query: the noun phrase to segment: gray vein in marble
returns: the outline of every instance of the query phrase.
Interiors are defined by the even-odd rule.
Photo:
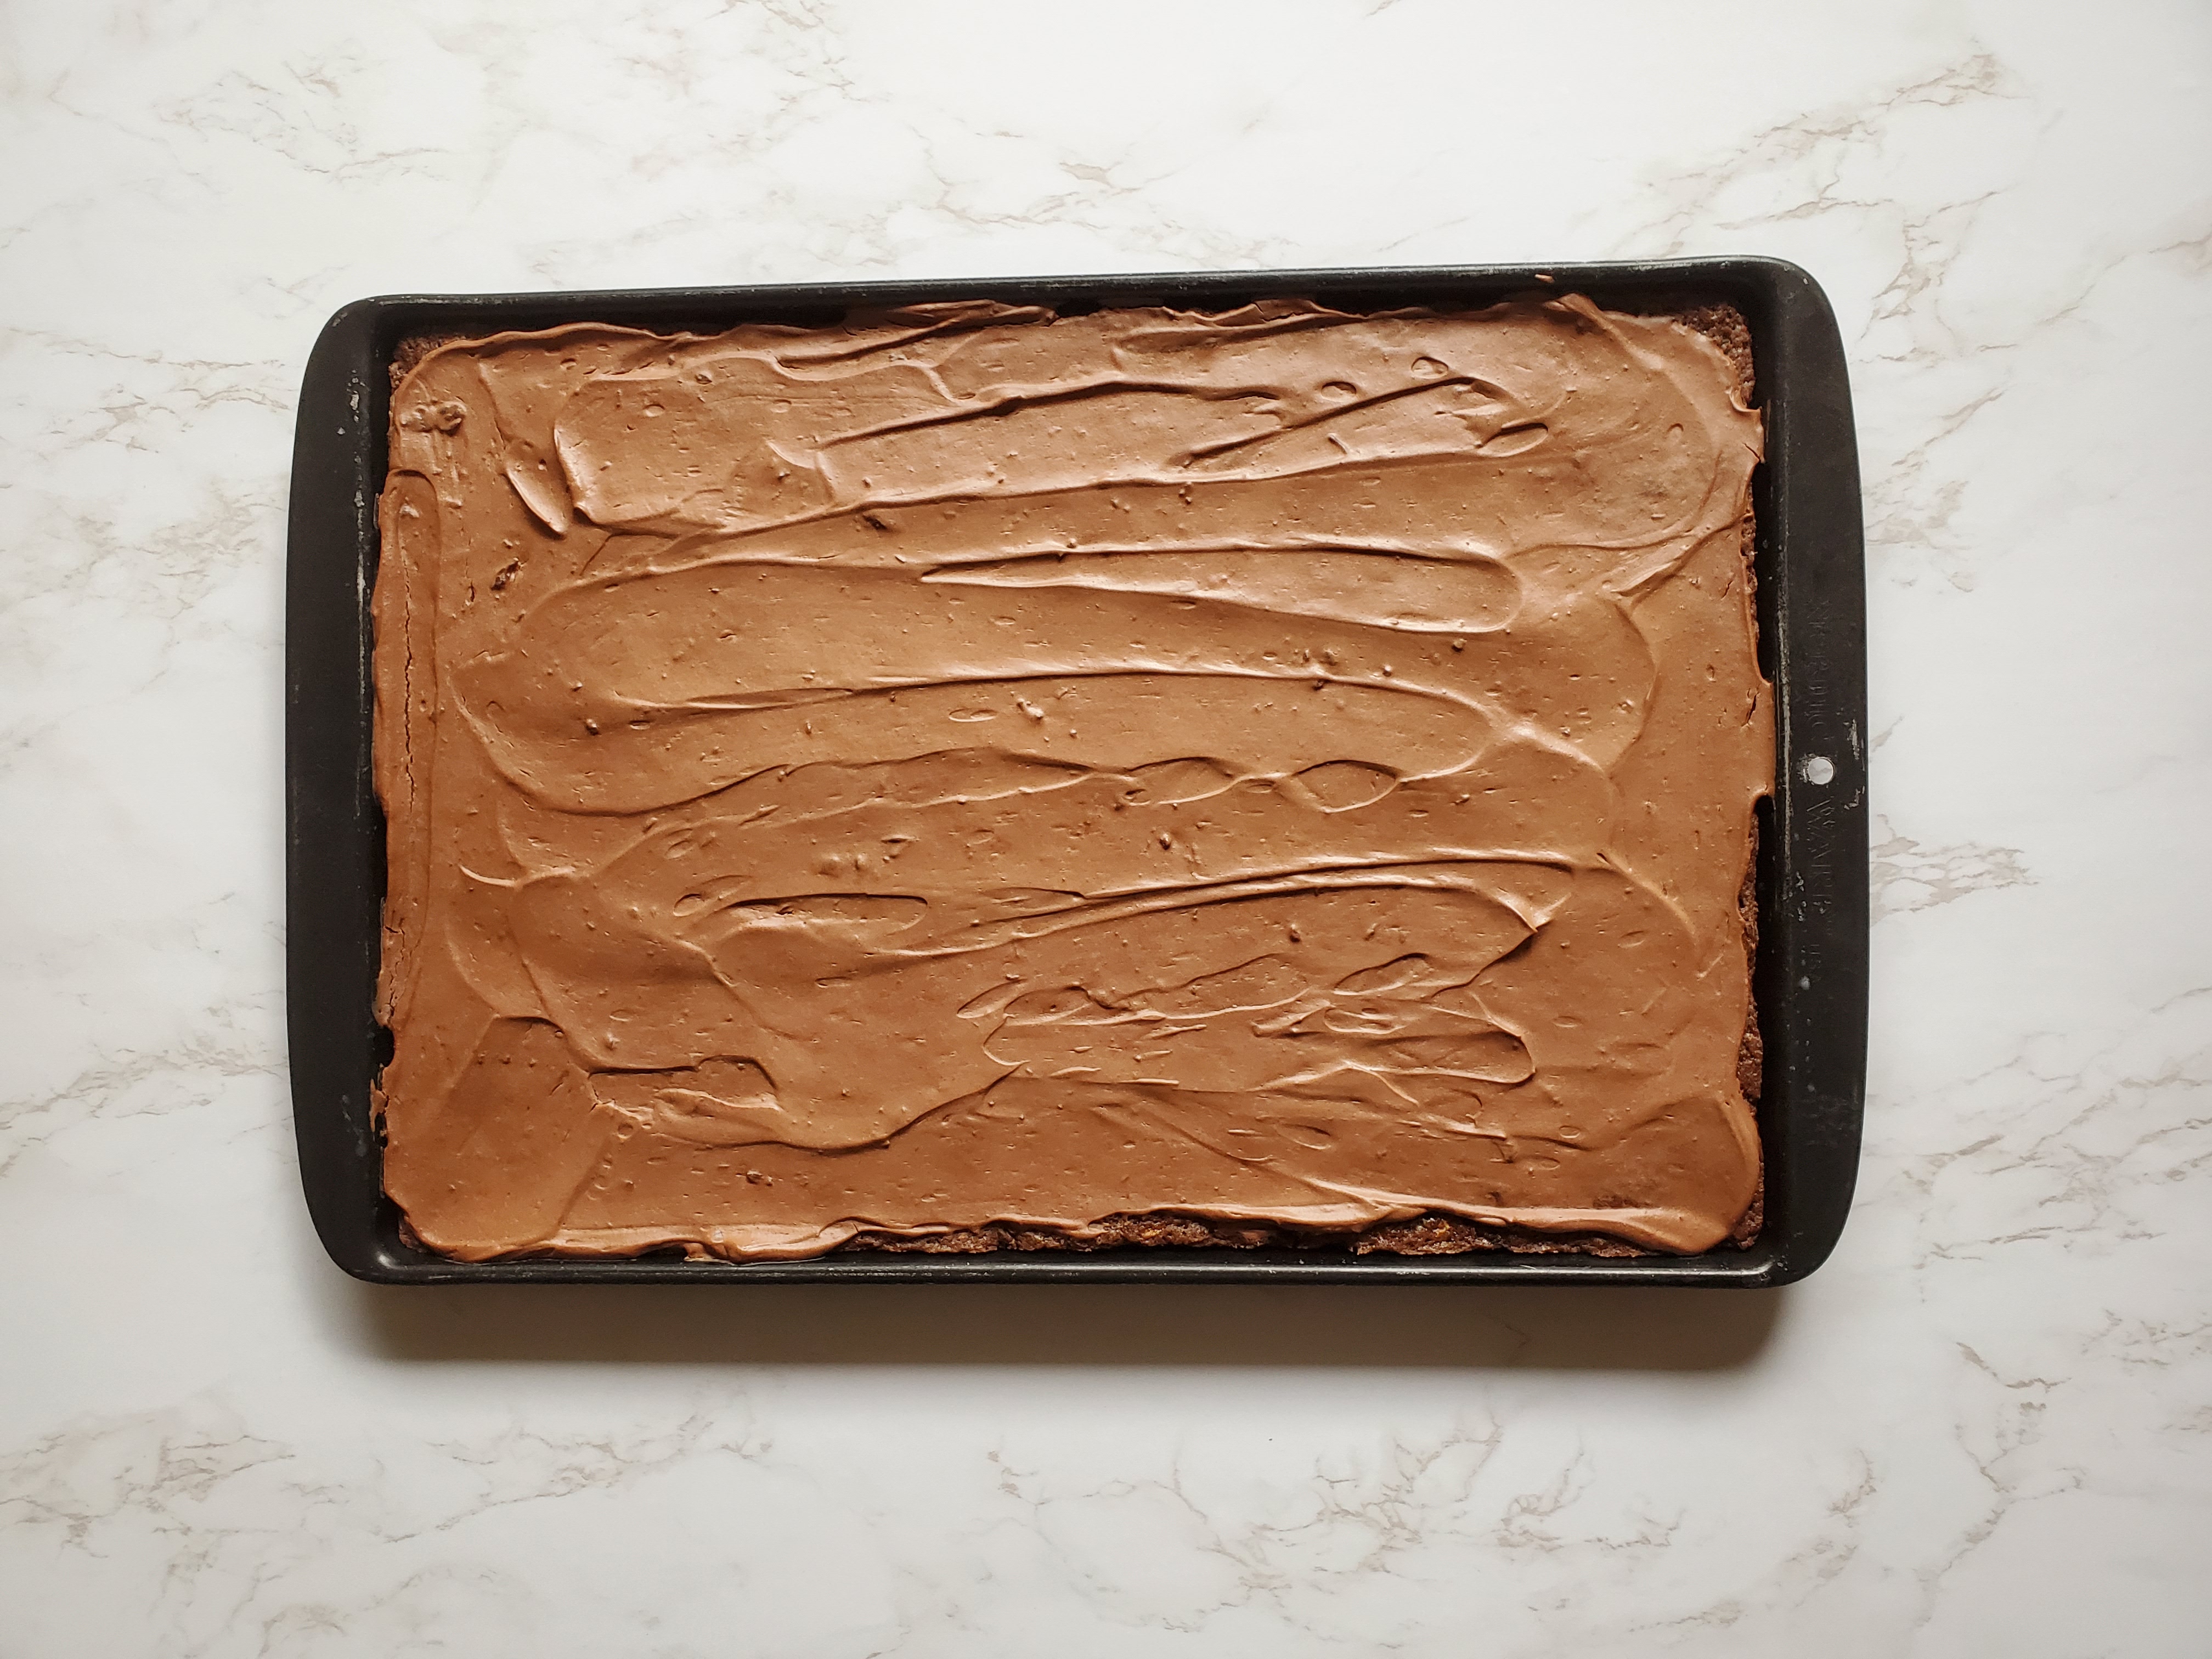
[[[1893,834],[1875,842],[1870,848],[1873,920],[1948,904],[1975,892],[2030,884],[2033,882],[2020,849],[1971,843],[1927,848],[1909,837]]]

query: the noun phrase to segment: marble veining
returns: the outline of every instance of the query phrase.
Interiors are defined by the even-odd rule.
[[[44,1655],[989,1655],[2187,1656],[2203,1651],[2212,1499],[2212,964],[2204,945],[2209,589],[2197,497],[2212,370],[2212,34],[2201,9],[1960,0],[1608,12],[1344,0],[1068,14],[984,3],[192,7],[153,0],[0,13],[0,809],[14,851],[1,876],[0,1221],[12,1266],[0,1279],[0,1650]],[[1839,1254],[1804,1287],[1765,1298],[1195,1292],[409,1297],[355,1288],[321,1261],[296,1192],[282,1042],[281,604],[291,398],[314,329],[337,304],[369,292],[1741,252],[1797,258],[1834,298],[1852,355],[1869,520],[1875,988],[1867,1160]]]

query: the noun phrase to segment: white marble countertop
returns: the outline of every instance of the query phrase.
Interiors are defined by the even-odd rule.
[[[2212,581],[2201,495],[2212,433],[2212,14],[2197,3],[1908,3],[1487,7],[1425,0],[1138,3],[101,3],[0,13],[0,1653],[13,1656],[2201,1656],[2212,1643],[2212,1094],[2207,841]],[[966,1288],[434,1293],[370,1290],[326,1263],[298,1195],[283,1036],[281,599],[293,396],[315,330],[337,304],[374,292],[1750,252],[1801,261],[1833,296],[1853,358],[1869,508],[1877,915],[1868,1143],[1856,1216],[1830,1265],[1776,1293]]]

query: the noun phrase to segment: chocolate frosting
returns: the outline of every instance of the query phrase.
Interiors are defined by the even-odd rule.
[[[377,780],[391,826],[380,1011],[396,1045],[381,1081],[387,1188],[432,1247],[466,1260],[527,1249],[805,1256],[861,1234],[918,1237],[1006,1221],[1082,1238],[1109,1216],[1160,1212],[1345,1232],[1427,1213],[1692,1252],[1724,1240],[1758,1189],[1758,1141],[1736,1072],[1751,998],[1741,895],[1772,761],[1770,697],[1755,661],[1744,528],[1762,429],[1720,349],[1680,320],[1610,314],[1574,297],[1461,314],[1348,314],[1283,301],[1212,316],[1139,309],[1068,317],[982,302],[916,307],[820,330],[754,325],[706,339],[590,325],[445,344],[396,390],[376,605]]]

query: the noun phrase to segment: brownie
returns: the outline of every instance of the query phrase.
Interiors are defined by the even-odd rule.
[[[1461,313],[1347,313],[1282,301],[1209,315],[1148,308],[1069,317],[979,301],[915,307],[817,330],[757,325],[702,338],[599,325],[401,345],[377,592],[377,763],[391,853],[380,1007],[395,1048],[379,1085],[388,1191],[428,1246],[459,1258],[684,1249],[740,1259],[872,1251],[1332,1247],[1363,1253],[1695,1251],[1750,1238],[1759,1225],[1753,807],[1772,786],[1771,698],[1755,660],[1749,483],[1760,448],[1747,328],[1726,306],[1629,316],[1571,295]]]

